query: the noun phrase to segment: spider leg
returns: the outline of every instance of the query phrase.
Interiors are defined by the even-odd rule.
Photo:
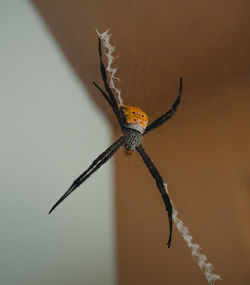
[[[122,126],[119,110],[119,108],[114,95],[111,90],[107,81],[107,75],[105,67],[103,62],[102,55],[101,40],[99,37],[99,43],[98,41],[99,47],[100,67],[102,78],[105,88],[109,96],[109,98],[110,104],[121,126]],[[102,91],[96,86],[102,93],[103,95],[103,91]]]
[[[166,210],[167,210],[169,221],[169,228],[170,232],[169,235],[169,239],[167,243],[169,248],[171,244],[172,234],[172,207],[171,202],[167,193],[165,189],[163,180],[158,171],[154,165],[152,161],[146,153],[142,145],[139,145],[136,149],[139,154],[143,160],[151,174],[155,180],[158,188],[160,192],[165,205]]]
[[[102,94],[113,110],[113,106],[110,99],[105,91],[100,87],[99,87],[97,83],[93,81],[92,83],[94,84],[94,85]],[[119,120],[118,118],[118,121],[120,125],[121,129],[123,129],[123,126]]]
[[[114,143],[95,159],[88,169],[83,172],[72,184],[70,187],[64,194],[53,206],[49,212],[49,214],[68,196],[98,169],[113,156],[124,143],[124,140],[122,135],[115,143]]]
[[[96,82],[92,81],[92,82],[94,85],[102,94],[111,107],[112,107],[111,101],[110,100],[108,96],[105,91],[104,91],[98,86]]]
[[[169,110],[164,114],[157,119],[148,126],[147,127],[144,133],[145,134],[160,126],[166,121],[169,119],[170,119],[177,109],[178,106],[181,100],[182,88],[182,77],[180,77],[180,84],[178,96],[171,109]]]

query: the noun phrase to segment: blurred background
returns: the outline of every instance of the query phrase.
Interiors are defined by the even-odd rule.
[[[174,117],[163,126],[144,138],[144,147],[167,183],[170,195],[181,217],[221,278],[216,284],[248,284],[250,260],[249,198],[249,105],[250,101],[249,54],[250,33],[249,20],[249,0],[198,1],[132,0],[127,1],[75,0],[53,0],[14,1],[0,0],[1,64],[0,104],[1,144],[1,197],[0,214],[1,232],[0,283],[9,285],[32,284],[85,284],[150,285],[209,284],[192,257],[184,241],[175,227],[171,248],[167,249],[168,221],[162,201],[154,182],[137,153],[129,156],[122,150],[48,217],[48,210],[80,173],[121,134],[115,118],[106,102],[92,85],[93,80],[102,86],[99,65],[96,28],[102,33],[110,28],[111,42],[115,47],[115,65],[118,69],[119,86],[125,104],[138,106],[149,115],[151,121],[168,110],[176,98],[179,86],[179,77],[183,76],[183,99]]]
[[[1,143],[0,153],[1,161],[1,179],[0,222],[1,226],[0,261],[0,284],[9,285],[92,284],[116,284],[114,234],[112,161],[105,167],[79,191],[75,192],[64,204],[49,216],[48,212],[52,206],[67,189],[73,181],[112,141],[111,129],[104,115],[91,100],[88,91],[76,75],[64,56],[59,46],[31,2],[27,1],[0,1],[1,67],[0,107]]]

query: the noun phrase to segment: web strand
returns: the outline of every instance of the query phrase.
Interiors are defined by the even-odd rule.
[[[173,214],[172,216],[178,230],[182,236],[191,252],[191,254],[194,259],[200,268],[203,272],[209,284],[210,285],[214,285],[215,281],[218,280],[222,280],[221,276],[214,273],[214,269],[213,265],[209,262],[208,261],[207,257],[205,254],[201,253],[201,249],[199,245],[196,243],[192,242],[193,238],[191,234],[190,233],[189,229],[178,216],[178,211],[174,208],[172,200],[171,201],[173,208]],[[167,184],[165,183],[164,183],[165,189],[168,194]]]
[[[114,75],[116,74],[117,68],[112,67],[113,62],[114,64],[114,59],[113,55],[112,55],[115,49],[115,46],[112,46],[110,42],[110,38],[112,35],[113,34],[108,34],[109,30],[109,29],[102,33],[98,33],[100,32],[96,29],[98,36],[102,41],[103,45],[108,52],[106,53],[105,53],[107,60],[107,65],[106,69],[110,76],[110,88],[111,88],[115,91],[120,105],[123,106],[123,101],[121,95],[121,90],[116,87],[114,81],[115,80],[120,81],[120,79]]]

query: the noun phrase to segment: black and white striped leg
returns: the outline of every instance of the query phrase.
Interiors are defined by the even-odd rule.
[[[105,91],[100,87],[98,85],[96,82],[92,81],[92,82],[94,85],[102,94],[111,107],[112,109],[113,107],[109,98]]]
[[[154,165],[152,161],[146,153],[142,145],[141,145],[136,148],[136,149],[143,160],[154,179],[155,179],[156,183],[157,186],[160,192],[165,205],[166,210],[167,210],[169,221],[169,230],[170,230],[168,242],[167,243],[169,248],[171,244],[172,234],[172,207],[171,202],[167,193],[165,189],[163,180],[161,176],[158,171]]]
[[[178,96],[171,109],[169,110],[168,111],[153,122],[147,127],[144,133],[144,135],[150,131],[151,131],[156,128],[160,126],[164,123],[171,118],[177,109],[178,105],[180,104],[182,91],[182,77],[180,77],[180,84]]]
[[[83,172],[73,183],[70,187],[65,193],[53,206],[49,212],[49,214],[68,196],[98,169],[114,155],[124,143],[124,141],[123,137],[121,137],[107,149],[100,155],[95,159],[88,169]]]

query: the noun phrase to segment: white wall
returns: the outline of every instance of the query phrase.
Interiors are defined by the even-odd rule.
[[[0,155],[0,266],[0,285],[61,285],[65,284],[108,285],[115,285],[115,277],[112,181],[112,166],[109,162],[59,206],[52,215],[48,215],[48,211],[55,201],[65,192],[72,182],[111,142],[111,134],[109,125],[103,116],[91,101],[84,87],[75,76],[56,43],[30,2],[23,0],[0,0]],[[89,127],[85,125],[88,121]]]

